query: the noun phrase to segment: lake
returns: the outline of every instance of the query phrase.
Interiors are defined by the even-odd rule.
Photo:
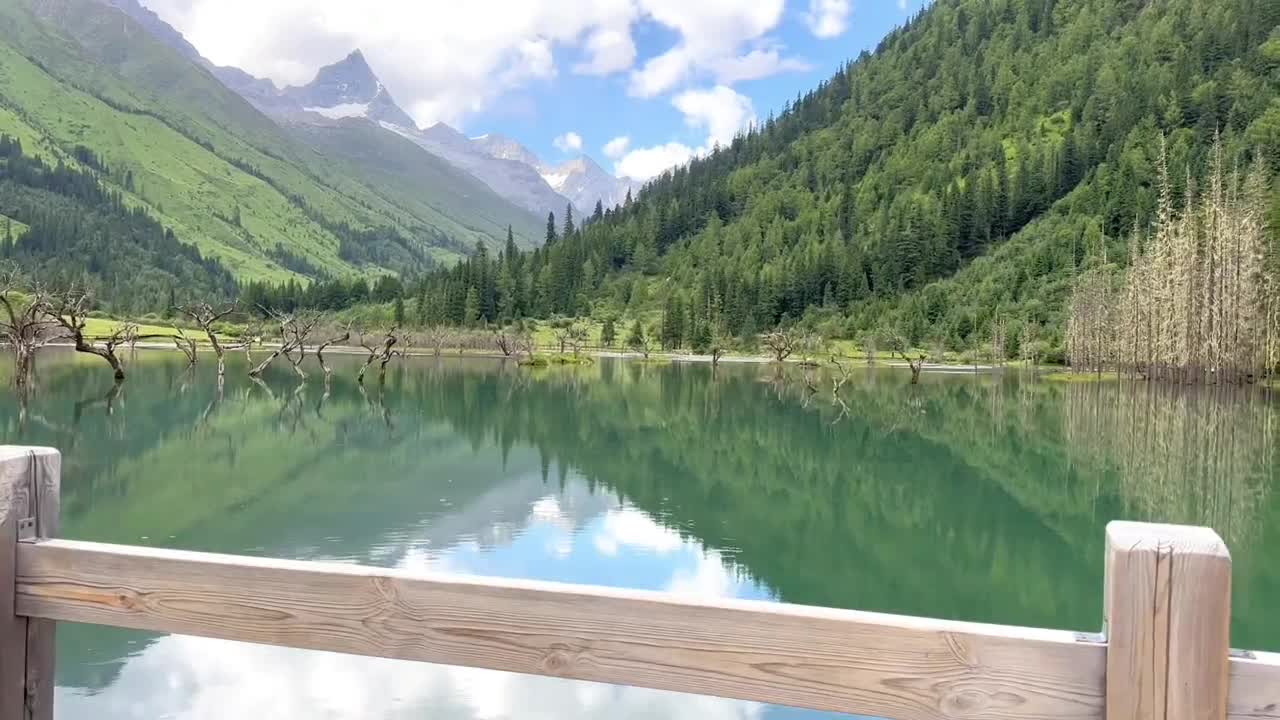
[[[0,395],[0,425],[5,443],[52,445],[63,451],[62,535],[76,539],[660,590],[710,597],[750,598],[977,621],[1094,631],[1101,625],[1104,525],[1117,518],[1209,524],[1225,537],[1234,557],[1233,646],[1280,651],[1280,568],[1265,551],[1280,541],[1276,448],[1280,403],[1262,391],[1157,387],[1112,382],[1063,385],[1019,375],[927,375],[913,388],[904,371],[856,369],[834,402],[829,375],[761,366],[649,365],[625,361],[531,371],[492,359],[415,359],[390,369],[384,387],[355,385],[356,358],[340,358],[328,392],[317,370],[303,387],[285,364],[252,383],[237,355],[220,392],[210,357],[191,373],[176,353],[138,351],[126,384],[115,394],[104,362],[57,351],[41,356],[37,395],[21,410],[10,390]],[[58,626],[57,717],[62,720],[271,718],[282,720],[340,719],[815,718],[813,713],[714,698],[67,624]]]

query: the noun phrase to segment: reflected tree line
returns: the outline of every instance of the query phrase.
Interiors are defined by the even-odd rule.
[[[903,373],[791,365],[785,368],[665,366],[620,362],[528,372],[494,361],[427,360],[393,367],[375,391],[353,380],[363,358],[345,357],[325,388],[296,384],[288,368],[276,368],[226,394],[185,370],[172,354],[135,365],[145,382],[131,383],[108,402],[91,376],[72,367],[48,366],[41,406],[24,428],[6,405],[0,419],[8,437],[74,448],[67,460],[77,476],[109,478],[120,487],[94,486],[94,495],[129,493],[128,483],[153,482],[158,496],[172,478],[215,463],[255,477],[234,490],[248,499],[271,492],[271,483],[301,483],[325,466],[336,476],[384,479],[438,464],[447,437],[506,457],[519,448],[535,449],[549,484],[568,483],[570,471],[598,490],[615,493],[721,555],[790,602],[1082,629],[1096,627],[1104,522],[1121,517],[1210,524],[1232,544],[1241,594],[1280,588],[1260,551],[1280,519],[1273,493],[1277,404],[1265,392],[1226,386],[1193,390],[1167,385],[1059,384],[976,375],[960,379],[925,374],[915,387]],[[1243,613],[1235,620],[1244,636],[1280,644],[1280,630],[1256,614]],[[138,488],[139,517],[166,513]],[[72,512],[91,501],[70,485]],[[75,449],[83,436],[92,448]]]

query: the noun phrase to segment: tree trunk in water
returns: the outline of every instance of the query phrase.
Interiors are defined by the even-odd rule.
[[[25,391],[29,386],[31,378],[31,369],[33,352],[29,349],[19,345],[15,347],[15,383],[19,391]]]
[[[125,373],[122,365],[116,356],[112,348],[104,349],[96,347],[84,341],[82,337],[75,338],[75,348],[78,352],[95,355],[107,361],[113,371],[113,378],[117,381],[121,381],[125,379]]]
[[[271,353],[268,357],[257,366],[249,371],[250,377],[257,377],[261,375],[273,361],[277,359],[280,355],[285,353],[288,347],[283,345]]]

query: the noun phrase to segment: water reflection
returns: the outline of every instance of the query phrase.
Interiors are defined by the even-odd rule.
[[[1009,377],[926,375],[913,387],[904,373],[851,370],[848,376],[755,367],[658,367],[616,362],[527,373],[496,361],[424,360],[391,368],[385,384],[361,388],[351,379],[360,359],[334,358],[333,382],[300,384],[288,369],[252,384],[232,357],[225,386],[218,386],[212,364],[188,372],[173,355],[139,353],[128,381],[108,403],[102,369],[70,356],[49,356],[25,415],[11,398],[0,395],[0,429],[8,440],[64,448],[63,533],[83,539],[700,593],[999,623],[1091,630],[1100,626],[1103,525],[1116,517],[1211,524],[1230,541],[1234,560],[1233,644],[1280,650],[1280,571],[1267,554],[1280,528],[1275,441],[1277,402],[1265,394],[1112,384],[1065,385]],[[60,636],[59,684],[64,717],[238,717],[241,699],[254,698],[281,717],[421,717],[427,707],[451,717],[540,717],[544,714],[777,716],[778,708],[560,682],[151,636],[101,628],[70,628]],[[348,697],[359,697],[379,710],[348,716]]]
[[[1065,429],[1069,445],[1078,461],[1096,463],[1115,472],[1117,488],[1133,514],[1215,527],[1231,547],[1250,547],[1260,533],[1276,454],[1276,408],[1268,394],[1230,386],[1177,387],[1164,384],[1137,383],[1122,393],[1093,383],[1072,386],[1066,394]]]
[[[164,637],[132,643],[106,676],[87,677],[83,683],[64,674],[56,699],[60,717],[113,719],[138,718],[383,718],[433,717],[450,718],[685,718],[706,720],[768,717],[770,709],[754,703],[478,670],[274,648],[196,638]],[[718,597],[767,598],[769,594],[742,572],[727,565],[718,553],[682,537],[638,509],[591,491],[583,480],[570,474],[564,491],[530,498],[529,490],[544,489],[540,477],[514,477],[451,515],[449,521],[391,535],[363,558],[405,569],[510,577],[536,577],[568,582],[593,582]],[[64,636],[101,647],[104,638],[93,628],[67,627]],[[101,669],[70,651],[60,659],[93,672]],[[319,550],[313,556],[328,559],[353,559]]]

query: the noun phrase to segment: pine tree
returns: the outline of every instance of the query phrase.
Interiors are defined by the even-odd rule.
[[[605,318],[602,324],[600,339],[603,347],[611,347],[614,343],[616,339],[616,330],[614,317],[610,317]]]
[[[393,307],[393,318],[396,325],[401,327],[405,322],[405,305],[403,296],[398,295],[395,299]]]
[[[466,291],[462,314],[462,321],[465,326],[473,326],[477,324],[480,316],[479,297],[475,287],[470,287]]]
[[[675,349],[683,346],[685,319],[685,311],[679,294],[674,292],[669,295],[664,309],[660,327],[660,335],[659,340],[665,349]]]
[[[575,229],[572,204],[568,204],[566,207],[563,233],[562,237],[566,239],[566,240],[573,236]]]
[[[557,234],[556,219],[553,212],[549,212],[547,220],[544,247],[549,248],[555,244],[557,239]]]
[[[654,246],[652,235],[642,234],[637,240],[632,252],[631,261],[631,267],[642,274],[650,274],[656,271],[657,263],[657,252]]]
[[[633,324],[627,338],[626,343],[629,348],[637,348],[643,345],[646,337],[644,328],[641,321],[638,318]]]
[[[604,218],[604,210],[602,200],[598,199],[592,216],[592,222],[598,222]]]
[[[428,288],[426,283],[422,283],[419,288],[416,301],[416,319],[419,326],[427,327],[433,323],[434,318],[431,317],[428,311]]]

